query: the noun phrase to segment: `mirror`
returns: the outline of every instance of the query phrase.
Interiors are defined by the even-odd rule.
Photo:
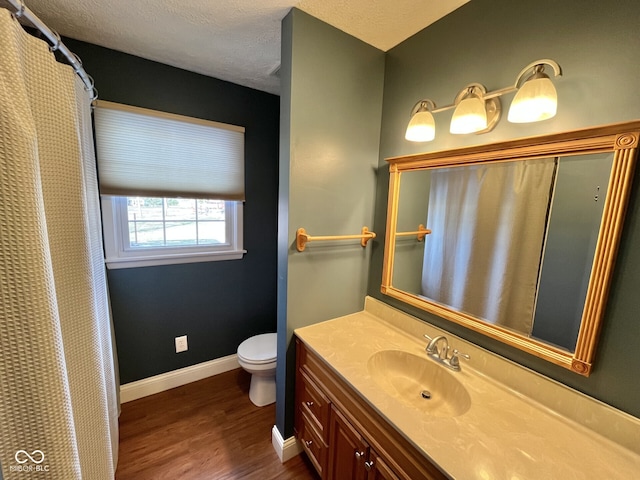
[[[487,145],[387,159],[390,165],[390,182],[382,293],[482,333],[586,376],[590,374],[636,159],[640,121]]]

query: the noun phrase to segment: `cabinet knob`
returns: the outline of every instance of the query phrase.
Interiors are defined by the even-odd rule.
[[[355,454],[356,459],[359,460],[365,457],[365,453],[360,451],[356,451]]]
[[[305,402],[307,407],[310,408],[314,405],[314,402],[312,401],[307,401]]]
[[[374,465],[374,462],[372,461],[368,461],[364,463],[365,469],[370,472]]]
[[[308,448],[310,448],[313,443],[313,441],[311,440],[307,440],[309,441],[305,441],[305,446]]]

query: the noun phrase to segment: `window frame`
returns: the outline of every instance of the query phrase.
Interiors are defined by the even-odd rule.
[[[102,207],[105,260],[108,269],[115,269],[216,261],[241,259],[247,251],[243,249],[243,202],[225,200],[225,225],[227,242],[223,244],[199,245],[188,245],[175,247],[141,248],[129,247],[129,234],[126,196],[110,196],[102,195],[101,200]]]

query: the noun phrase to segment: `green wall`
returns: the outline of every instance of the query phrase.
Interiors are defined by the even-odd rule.
[[[382,234],[385,230],[388,172],[385,157],[485,143],[631,120],[640,118],[640,96],[637,92],[640,67],[636,54],[640,49],[640,3],[635,0],[540,0],[533,2],[518,0],[474,0],[409,39],[387,53],[376,207],[375,231]],[[396,301],[380,293],[383,247],[383,237],[374,245],[370,273],[368,293],[373,296],[631,414],[640,418],[640,320],[640,297],[637,293],[640,278],[640,201],[638,197],[639,175],[636,175],[593,373],[588,379]],[[441,106],[451,103],[458,91],[470,82],[478,82],[493,90],[513,84],[519,71],[527,64],[541,58],[553,58],[564,68],[564,76],[556,81],[559,103],[557,116],[545,122],[521,125],[509,124],[504,117],[493,132],[482,135],[455,136],[447,133],[451,112],[436,113],[436,141],[425,144],[412,144],[403,138],[411,107],[418,100],[427,96]],[[512,98],[509,94],[502,99],[505,113]]]
[[[291,435],[293,426],[293,392],[295,360],[291,340],[293,329],[362,310],[367,289],[371,247],[363,249],[357,241],[309,244],[302,254],[295,249],[295,231],[302,226],[312,235],[342,235],[358,233],[364,225],[371,228],[374,212],[384,73],[384,53],[298,10],[293,9],[283,21],[281,74],[282,78],[278,262],[278,355],[277,426],[285,438]]]

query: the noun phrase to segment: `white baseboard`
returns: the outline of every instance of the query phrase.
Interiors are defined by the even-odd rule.
[[[293,436],[285,440],[284,440],[275,424],[272,429],[272,444],[281,462],[284,463],[302,452],[302,448],[297,440]]]
[[[227,356],[151,377],[125,384],[120,386],[120,402],[124,403],[180,386],[215,375],[239,368],[240,368],[236,354]]]

